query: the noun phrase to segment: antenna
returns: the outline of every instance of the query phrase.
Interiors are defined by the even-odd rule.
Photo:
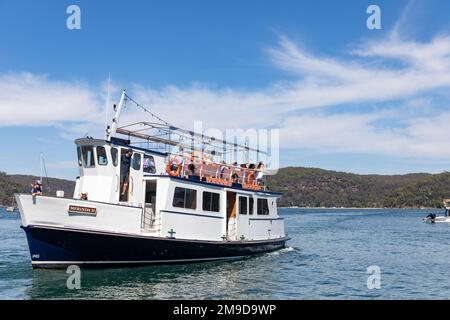
[[[108,136],[108,130],[109,130],[108,126],[109,118],[109,114],[108,109],[109,111],[110,95],[110,89],[111,75],[109,71],[108,76],[107,92],[107,96],[105,108],[105,126]]]
[[[40,180],[42,184],[43,181],[43,152],[41,152],[40,155]]]
[[[45,173],[45,176],[47,184],[47,188],[49,192],[51,191],[50,182],[50,180],[49,180],[46,168],[44,155],[42,151],[40,154],[40,180],[43,185],[44,180],[43,179]]]

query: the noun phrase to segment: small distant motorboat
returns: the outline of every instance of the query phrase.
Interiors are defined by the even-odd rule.
[[[431,213],[426,217],[423,220],[428,223],[450,223],[450,199],[444,199],[443,202],[445,210],[445,215],[443,216],[437,216],[436,214],[432,213]]]
[[[7,207],[6,210],[8,213],[13,213],[15,209],[13,208],[15,207]]]
[[[448,216],[448,214],[444,216],[437,216],[436,214],[432,213],[423,219],[423,221],[429,223],[450,223],[450,216]]]

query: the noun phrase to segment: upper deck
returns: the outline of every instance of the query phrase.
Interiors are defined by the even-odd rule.
[[[109,175],[113,177],[117,175],[117,171],[120,171],[120,156],[124,154],[128,149],[133,149],[132,164],[132,169],[142,172],[143,176],[169,176],[173,178],[184,179],[219,186],[269,193],[262,179],[256,179],[262,176],[263,172],[257,169],[252,169],[237,165],[230,165],[223,163],[216,163],[210,160],[210,155],[206,153],[194,153],[192,152],[188,155],[182,153],[175,155],[146,148],[132,146],[129,140],[124,139],[114,138],[109,141],[100,139],[86,138],[76,139],[78,162],[81,171],[80,176],[93,176],[97,175],[102,176]]]

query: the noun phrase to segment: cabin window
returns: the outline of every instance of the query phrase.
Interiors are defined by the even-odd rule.
[[[254,201],[253,197],[250,197],[249,200],[249,214],[252,215],[253,215],[254,211]]]
[[[247,197],[239,197],[239,214],[242,215],[247,215]]]
[[[116,148],[111,148],[111,156],[114,167],[117,167],[118,165],[118,149]]]
[[[156,168],[153,156],[144,155],[143,170],[145,173],[149,173],[152,174],[156,173]]]
[[[132,165],[133,169],[139,171],[141,168],[141,154],[134,153],[133,158]]]
[[[260,215],[269,215],[268,199],[258,199],[257,202],[257,214]]]
[[[108,163],[106,152],[105,148],[103,146],[99,146],[96,148],[97,152],[97,160],[98,164],[102,166],[106,166]]]
[[[77,147],[78,164],[81,168],[82,165],[82,159],[81,148],[79,147]]]
[[[192,189],[188,189],[184,188],[176,187],[174,192],[173,203],[173,207],[183,208],[190,209],[196,209],[196,201],[197,191]]]
[[[92,146],[83,146],[81,150],[82,151],[83,165],[86,169],[87,168],[95,167],[94,156],[94,151]]]
[[[207,192],[203,192],[203,211],[219,212],[220,210],[220,194],[216,193]]]

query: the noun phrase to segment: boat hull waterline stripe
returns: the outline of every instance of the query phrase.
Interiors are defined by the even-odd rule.
[[[218,260],[228,260],[241,259],[246,256],[236,256],[234,257],[226,257],[208,258],[190,259],[168,260],[157,260],[153,261],[149,260],[141,261],[32,261],[32,265],[56,265],[60,264],[65,265],[69,264],[73,265],[82,264],[148,264],[176,263],[191,262],[213,261]]]
[[[216,242],[196,240],[195,241],[167,238],[131,236],[125,236],[101,233],[87,232],[47,227],[30,227],[23,227],[26,233],[32,260],[32,266],[37,267],[77,264],[92,265],[159,264],[198,262],[231,259],[237,259],[247,256],[275,251],[284,248],[288,238],[284,238],[256,241],[230,241]]]

